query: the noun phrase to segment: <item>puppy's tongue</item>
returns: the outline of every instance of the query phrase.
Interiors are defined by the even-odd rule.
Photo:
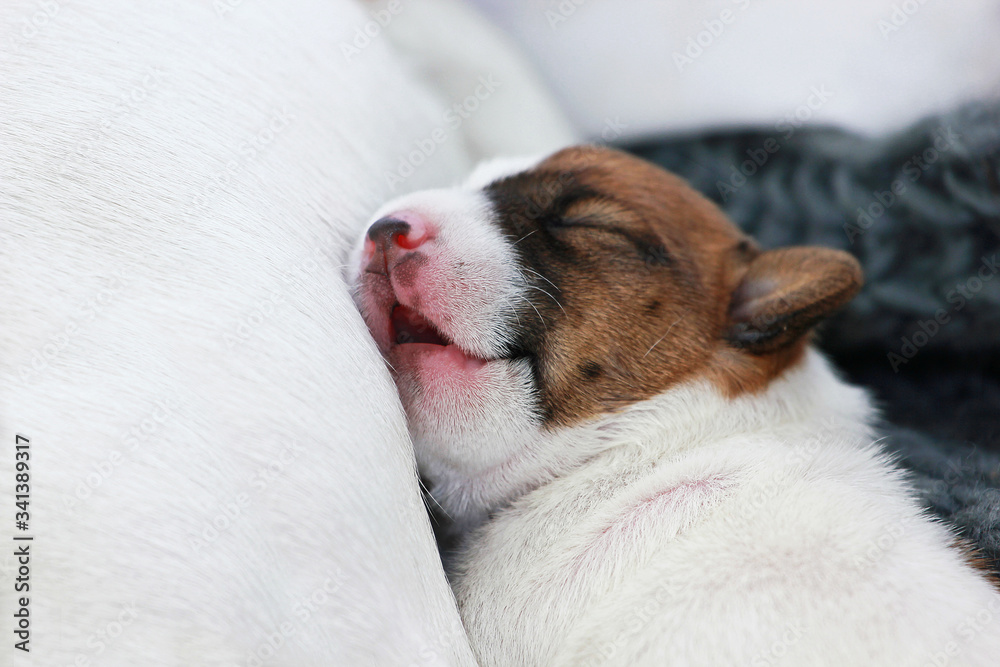
[[[390,318],[394,333],[395,344],[420,343],[447,346],[448,342],[438,330],[426,319],[414,310],[402,305],[396,305],[392,310]]]

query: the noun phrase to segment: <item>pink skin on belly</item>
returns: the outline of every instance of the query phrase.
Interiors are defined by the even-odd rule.
[[[591,567],[610,561],[609,556],[620,552],[622,543],[641,540],[642,530],[662,530],[662,523],[657,520],[668,515],[683,516],[689,519],[677,528],[677,536],[682,535],[684,531],[717,501],[721,494],[732,485],[732,479],[721,474],[706,478],[685,481],[657,492],[627,507],[608,525],[596,535],[574,561],[574,574],[584,567]],[[700,505],[707,506],[699,510]]]

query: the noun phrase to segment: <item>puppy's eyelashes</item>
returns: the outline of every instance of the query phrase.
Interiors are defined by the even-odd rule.
[[[603,217],[573,218],[554,229],[561,230],[576,230],[590,235],[588,240],[604,247],[613,247],[617,249],[613,255],[614,261],[631,260],[639,259],[648,270],[660,266],[672,266],[674,258],[661,240],[650,235],[642,233],[630,228],[619,226],[609,222]]]
[[[597,226],[592,218],[584,217],[548,216],[541,221],[545,228],[554,230],[593,227]]]

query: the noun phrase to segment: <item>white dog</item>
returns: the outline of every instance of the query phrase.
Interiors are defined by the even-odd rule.
[[[517,61],[501,50],[480,51],[482,68],[461,60],[469,89],[437,98],[394,55],[383,33],[413,19],[411,5],[370,15],[353,2],[216,0],[139,4],[123,1],[7,0],[0,16],[0,469],[0,664],[43,667],[471,664],[473,660],[421,503],[403,412],[388,374],[346,290],[342,269],[347,249],[376,206],[395,194],[461,177],[489,135],[496,150],[523,150],[525,120],[558,115],[525,102]],[[482,122],[494,103],[506,107],[505,127]],[[548,126],[546,139],[529,150],[554,149],[563,137]],[[493,76],[495,90],[476,96],[477,80]],[[468,116],[449,123],[457,103]]]
[[[480,526],[465,540],[452,581],[473,647],[483,665],[822,665],[853,666],[996,665],[1000,659],[1000,593],[949,529],[926,516],[902,475],[872,441],[873,410],[864,392],[842,382],[808,342],[813,325],[852,297],[862,283],[859,266],[847,253],[819,248],[760,249],[680,179],[625,154],[577,147],[541,160],[487,164],[463,188],[415,193],[383,206],[353,258],[359,308],[393,371],[408,416],[420,466],[435,499],[462,529]]]

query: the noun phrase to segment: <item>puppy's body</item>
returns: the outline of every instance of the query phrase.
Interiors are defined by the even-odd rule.
[[[418,460],[436,499],[462,529],[470,529],[452,581],[473,646],[483,664],[658,664],[925,665],[943,655],[953,665],[992,665],[1000,651],[1000,595],[969,562],[947,529],[925,517],[903,478],[872,441],[872,410],[864,393],[841,382],[807,340],[812,325],[851,297],[861,283],[856,262],[832,250],[797,248],[761,252],[706,201],[670,175],[610,150],[572,149],[544,159],[481,168],[464,190],[421,193],[386,205],[358,254],[359,302],[368,324],[394,371],[417,447]]]
[[[803,363],[762,394],[728,401],[707,385],[678,388],[572,433],[577,439],[601,442],[601,453],[562,476],[520,497],[470,538],[455,577],[455,590],[466,625],[483,664],[594,665],[923,665],[952,645],[962,649],[951,665],[991,665],[1000,653],[1000,599],[949,545],[952,537],[946,527],[927,520],[901,476],[878,450],[863,422],[871,415],[864,394],[839,382],[820,355],[811,352]],[[979,617],[980,637],[968,619]]]

